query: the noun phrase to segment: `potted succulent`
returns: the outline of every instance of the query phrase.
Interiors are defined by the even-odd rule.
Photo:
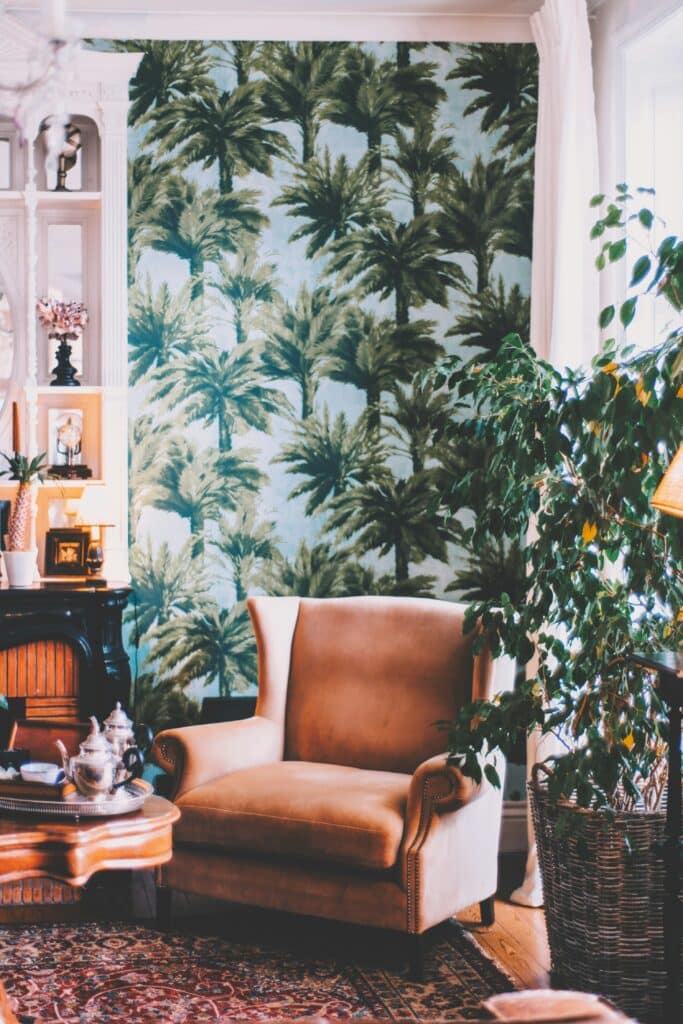
[[[44,452],[29,460],[26,456],[16,452],[10,456],[2,452],[2,457],[7,461],[7,468],[0,471],[0,475],[8,475],[13,479],[18,481],[18,490],[10,513],[5,548],[2,553],[10,587],[31,587],[36,574],[36,548],[29,548],[30,536],[30,524],[35,497],[34,484],[41,481],[46,458]]]
[[[604,309],[599,320],[605,329],[618,318],[625,331],[633,321],[644,292],[666,301],[671,320],[661,340],[645,351],[609,338],[589,369],[559,371],[542,360],[517,335],[506,338],[494,362],[450,363],[440,377],[450,387],[457,410],[446,439],[459,448],[475,443],[487,451],[486,465],[470,465],[446,499],[452,514],[476,506],[476,518],[462,529],[462,539],[473,553],[495,536],[503,546],[520,548],[526,570],[518,593],[472,604],[467,627],[481,625],[494,651],[505,651],[527,666],[527,677],[512,693],[468,706],[449,727],[451,757],[467,775],[498,783],[496,756],[506,754],[534,727],[555,734],[563,752],[538,770],[530,789],[544,884],[553,969],[560,985],[599,991],[645,1022],[661,1019],[663,868],[655,846],[664,837],[667,716],[650,678],[627,662],[632,651],[678,650],[683,638],[683,531],[679,520],[662,520],[650,500],[683,436],[683,242],[671,236],[633,263],[629,296],[619,309]],[[631,245],[631,227],[653,228],[654,216],[623,185],[592,231],[601,241],[598,269],[624,258]],[[481,503],[481,489],[492,476],[496,502]]]

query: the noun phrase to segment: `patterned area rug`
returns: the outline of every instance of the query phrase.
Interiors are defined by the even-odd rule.
[[[465,1021],[486,1016],[479,1008],[482,1000],[495,993],[513,989],[512,983],[482,952],[471,937],[454,922],[442,927],[428,952],[425,984],[409,983],[401,948],[392,937],[378,941],[378,934],[340,929],[308,921],[285,936],[263,932],[258,943],[209,934],[194,934],[185,922],[182,932],[163,933],[145,925],[106,923],[9,927],[0,930],[0,973],[9,993],[18,1000],[21,1012],[55,1024],[213,1024],[234,1021],[262,1021],[318,1015],[337,1017],[376,1017],[399,1021],[444,1020]]]

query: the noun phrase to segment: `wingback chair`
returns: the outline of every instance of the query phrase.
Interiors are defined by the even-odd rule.
[[[232,901],[402,931],[417,936],[473,903],[481,903],[483,922],[492,924],[502,795],[486,782],[476,785],[446,761],[444,732],[435,723],[452,718],[466,700],[491,695],[492,660],[484,654],[473,656],[473,636],[463,634],[464,605],[437,600],[376,597],[317,599],[257,597],[248,602],[258,647],[259,690],[255,716],[246,720],[173,729],[158,734],[154,748],[157,763],[173,776],[174,799],[182,814],[174,832],[174,859],[160,871],[160,912],[170,913],[170,889]],[[421,943],[414,942],[414,970],[420,971]]]

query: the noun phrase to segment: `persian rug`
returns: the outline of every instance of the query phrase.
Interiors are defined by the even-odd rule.
[[[288,937],[262,930],[257,943],[250,933],[244,940],[222,934],[198,934],[184,922],[181,930],[165,933],[141,924],[99,922],[95,923],[21,926],[0,929],[0,972],[9,994],[17,1000],[21,1012],[48,1024],[222,1024],[233,1021],[271,1021],[320,1015],[339,1018],[370,1017],[402,1022],[430,1020],[465,1021],[487,1017],[480,1003],[490,995],[513,989],[513,983],[483,953],[471,937],[454,922],[442,927],[428,953],[424,984],[409,982],[401,946],[391,939],[381,942],[375,934],[331,929],[325,922],[293,927]]]

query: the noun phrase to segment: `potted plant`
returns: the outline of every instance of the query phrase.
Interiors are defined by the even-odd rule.
[[[518,593],[472,604],[466,628],[480,624],[494,652],[504,651],[528,666],[527,677],[515,690],[494,700],[470,704],[449,727],[451,758],[469,776],[498,784],[496,756],[506,754],[534,727],[555,734],[564,751],[538,771],[530,789],[546,899],[546,912],[555,980],[568,987],[591,989],[612,997],[641,1021],[661,1020],[663,868],[655,844],[663,839],[667,717],[652,681],[626,660],[632,651],[678,650],[683,636],[683,534],[679,520],[661,520],[650,499],[683,437],[683,242],[671,236],[634,262],[627,301],[602,311],[600,322],[605,329],[618,317],[625,331],[633,321],[644,292],[667,302],[671,320],[662,339],[645,351],[608,338],[590,369],[558,370],[542,360],[517,335],[506,338],[494,362],[451,362],[440,375],[451,389],[457,411],[446,440],[458,447],[485,443],[487,464],[471,465],[446,498],[451,514],[476,506],[476,518],[460,532],[467,549],[475,553],[493,537],[522,552],[526,571]],[[597,268],[623,259],[631,245],[631,228],[652,229],[654,217],[623,185],[592,231],[602,244]],[[481,503],[481,490],[492,477],[495,502]]]
[[[43,479],[42,474],[46,457],[44,453],[37,455],[31,460],[18,452],[10,456],[2,452],[2,457],[7,461],[7,468],[0,471],[0,475],[9,475],[13,479],[18,481],[18,489],[10,514],[6,539],[6,549],[2,552],[9,584],[14,587],[31,587],[36,574],[36,548],[29,548],[30,536],[30,525],[35,497],[34,485]]]

